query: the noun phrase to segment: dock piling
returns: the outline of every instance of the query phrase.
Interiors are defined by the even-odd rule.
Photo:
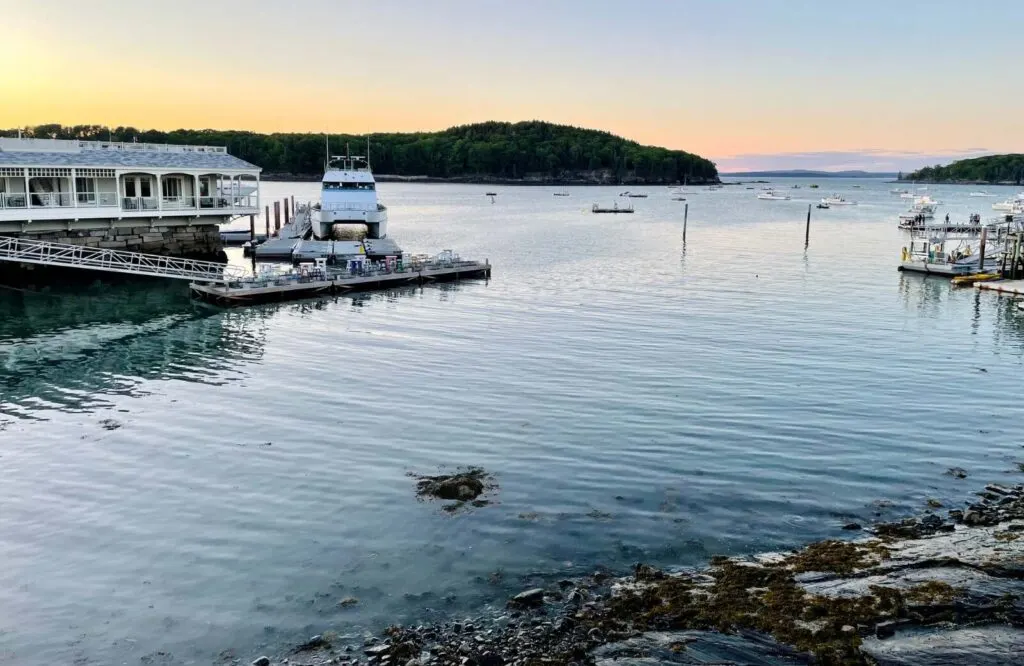
[[[265,234],[267,239],[271,238],[270,237],[270,221],[269,204],[265,206]]]
[[[811,219],[811,215],[812,205],[808,204],[807,216],[806,217],[805,240],[805,251],[809,246],[809,239]]]
[[[289,200],[286,196],[283,201],[284,215],[284,223],[288,225],[290,218],[290,213],[291,211],[289,205]]]
[[[688,202],[684,206],[684,222],[682,238],[683,243],[687,242],[686,241],[687,230],[688,214]]]
[[[255,225],[255,215],[251,214],[250,213],[249,218],[250,226],[249,224],[250,234],[250,242],[255,243],[256,238]]]
[[[987,227],[982,227],[980,234],[979,247],[979,273],[984,273],[987,236]]]
[[[280,201],[274,201],[274,232],[276,236],[279,232],[281,227],[281,220],[280,215],[281,211],[280,206]]]

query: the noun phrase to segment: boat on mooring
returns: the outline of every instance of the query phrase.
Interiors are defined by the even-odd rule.
[[[831,196],[822,198],[820,202],[831,206],[838,205],[857,205],[857,201],[848,200],[838,194],[834,194]]]
[[[911,242],[902,248],[898,270],[949,277],[986,274],[986,267],[993,268],[999,266],[1001,254],[1001,232],[1003,228],[996,224],[987,225],[987,234],[970,231],[952,231],[944,224],[923,226],[909,230]]]
[[[766,200],[790,200],[791,198],[789,195],[777,193],[775,190],[770,189],[757,194],[757,199]]]

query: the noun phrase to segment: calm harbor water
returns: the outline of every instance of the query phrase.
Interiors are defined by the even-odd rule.
[[[612,204],[620,188],[570,188],[571,197],[552,197],[557,188],[501,188],[493,204],[480,186],[381,184],[394,236],[409,253],[451,249],[495,264],[493,280],[225,311],[190,304],[184,285],[140,284],[41,294],[0,291],[0,659],[13,664],[210,664],[230,653],[247,659],[327,629],[348,633],[376,632],[389,622],[467,615],[532,581],[648,561],[664,565],[698,565],[716,553],[760,552],[842,534],[841,524],[919,511],[928,498],[959,502],[986,481],[1008,480],[1024,454],[1019,437],[1024,318],[1007,299],[895,271],[902,241],[894,219],[906,206],[882,181],[824,181],[818,191],[778,179],[793,201],[761,201],[743,187],[689,189],[688,244],[681,243],[683,208],[665,188],[648,188],[634,215],[590,215],[590,203]],[[452,516],[414,498],[410,474],[461,465],[484,466],[501,484],[494,505]],[[988,217],[993,199],[969,198],[967,188],[933,186],[929,191],[955,219],[977,211]],[[807,203],[834,190],[861,205],[814,212],[810,249],[802,248]],[[264,198],[314,199],[316,184],[264,183]],[[968,469],[967,481],[943,474],[952,465]],[[348,595],[360,599],[354,608],[337,606]]]

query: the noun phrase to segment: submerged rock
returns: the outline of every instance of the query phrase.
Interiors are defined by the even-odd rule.
[[[443,507],[447,511],[451,512],[462,508],[468,504],[475,507],[486,506],[490,501],[481,498],[486,492],[496,489],[497,485],[490,474],[479,468],[469,468],[453,474],[430,476],[417,476],[416,493],[419,499],[434,499],[451,501],[455,503]]]

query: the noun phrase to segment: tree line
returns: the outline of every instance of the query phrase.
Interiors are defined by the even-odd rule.
[[[343,154],[348,144],[355,155],[364,153],[369,138],[372,167],[377,174],[460,179],[486,178],[668,183],[689,181],[695,183],[718,182],[718,172],[712,161],[684,151],[641,145],[606,132],[536,121],[514,123],[490,122],[453,127],[439,132],[377,133],[366,135],[333,134],[329,136],[331,154]],[[19,129],[24,137],[226,146],[231,154],[261,167],[267,175],[317,176],[323,172],[325,157],[325,135],[295,132],[266,134],[234,130],[185,130],[163,131],[93,125],[66,126],[49,124]],[[17,136],[19,128],[0,131],[1,136]]]
[[[1005,183],[1022,184],[1024,180],[1024,154],[1003,154],[956,161],[944,166],[940,165],[924,168],[902,176],[902,180],[938,182]]]

